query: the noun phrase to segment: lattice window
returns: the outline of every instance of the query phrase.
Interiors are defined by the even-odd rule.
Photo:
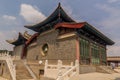
[[[80,41],[80,54],[81,64],[89,64],[90,62],[89,47],[89,42],[86,40],[81,38]]]
[[[105,48],[101,47],[100,49],[101,55],[101,61],[103,65],[106,65],[106,52]]]
[[[100,64],[100,57],[99,50],[99,46],[93,43],[91,43],[91,54],[92,58],[91,61],[92,59],[92,64]]]

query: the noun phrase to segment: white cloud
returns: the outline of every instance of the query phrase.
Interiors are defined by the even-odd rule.
[[[21,4],[21,7],[20,14],[27,22],[31,23],[35,23],[43,21],[46,17],[43,13],[39,11],[34,7],[31,5],[25,4]]]
[[[15,16],[3,15],[2,17],[5,19],[12,20],[16,20],[16,17]]]
[[[5,15],[0,15],[0,26],[2,27],[5,26],[3,27],[7,26],[16,25],[19,24],[17,22],[17,18],[15,16]]]

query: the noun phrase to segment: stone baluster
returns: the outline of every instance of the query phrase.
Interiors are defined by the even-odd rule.
[[[56,79],[60,80],[63,80],[62,73],[62,61],[60,60],[58,60],[57,68],[58,70],[58,78]]]
[[[48,76],[46,74],[48,66],[48,60],[45,60],[45,65],[44,72],[44,76]]]
[[[75,62],[76,69],[76,73],[79,74],[79,61],[77,59]]]
[[[58,65],[57,66],[58,70],[60,70],[62,66],[62,61],[60,60],[58,60]]]
[[[73,66],[73,62],[71,62],[71,66]]]

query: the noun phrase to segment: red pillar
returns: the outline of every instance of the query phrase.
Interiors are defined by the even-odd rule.
[[[24,43],[23,48],[21,56],[21,59],[24,59],[25,58],[27,54],[26,49],[27,48],[25,44]]]
[[[80,49],[79,42],[79,38],[77,36],[76,41],[76,58],[80,63],[79,59],[80,61]]]

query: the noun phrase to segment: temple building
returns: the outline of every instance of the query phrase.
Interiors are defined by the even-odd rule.
[[[28,38],[26,38],[23,36],[19,34],[19,35],[18,39],[11,42],[12,41],[7,41],[11,44],[15,45],[14,49],[15,55],[20,55],[21,59],[25,58],[29,61],[30,60],[40,60],[45,61],[43,60],[48,60],[52,63],[56,63],[57,60],[61,60],[66,64],[77,59],[82,66],[82,64],[93,65],[106,65],[107,63],[107,59],[106,46],[109,45],[113,45],[114,43],[114,42],[99,31],[93,26],[86,22],[79,22],[79,23],[75,21],[70,17],[68,15],[63,9],[60,4],[59,4],[55,11],[47,18],[43,21],[37,24],[33,25],[29,25],[25,26],[27,28],[32,30],[36,32],[36,33]],[[20,48],[21,47],[23,48]],[[20,50],[21,49],[23,50]]]

